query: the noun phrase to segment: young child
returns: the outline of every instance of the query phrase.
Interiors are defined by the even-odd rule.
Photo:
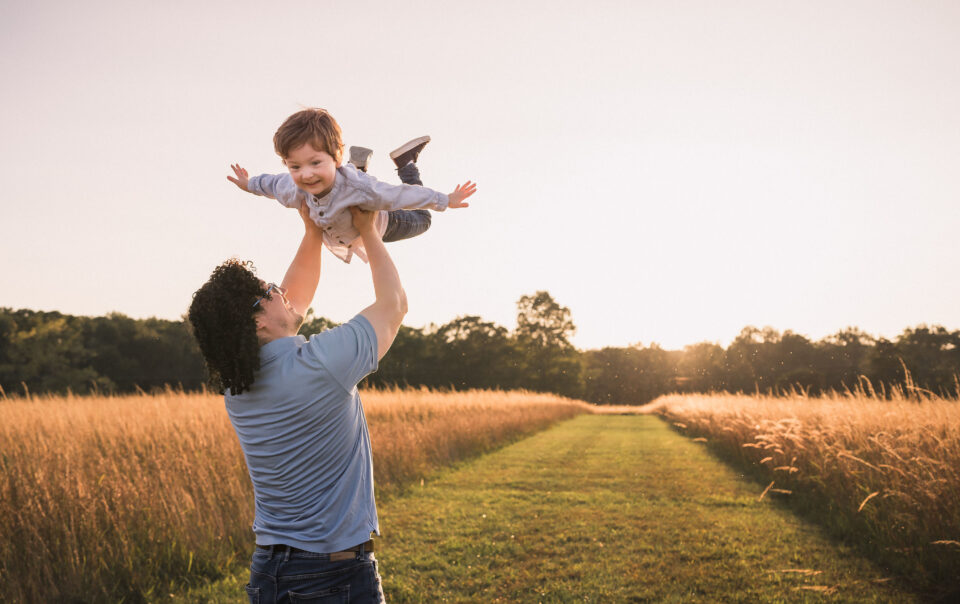
[[[274,137],[275,150],[288,170],[288,174],[249,176],[246,170],[237,164],[231,166],[235,176],[226,177],[242,190],[274,199],[286,207],[298,208],[302,201],[306,203],[312,220],[324,230],[324,243],[336,256],[349,263],[354,253],[366,263],[366,254],[348,208],[353,205],[369,211],[378,210],[376,225],[384,241],[393,241],[419,235],[430,226],[430,215],[419,208],[428,208],[436,211],[470,206],[464,201],[476,191],[476,185],[468,181],[449,194],[444,194],[422,186],[416,162],[420,152],[431,139],[427,136],[414,139],[389,154],[396,164],[403,185],[388,185],[366,174],[366,161],[372,151],[361,147],[351,147],[351,163],[342,164],[343,143],[340,127],[330,114],[323,109],[311,108],[293,114],[280,126]]]

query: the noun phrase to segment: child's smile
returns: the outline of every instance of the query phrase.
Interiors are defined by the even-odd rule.
[[[336,177],[336,170],[341,164],[326,152],[317,150],[309,144],[304,144],[290,152],[284,163],[296,185],[301,189],[315,196],[324,196],[332,190]]]

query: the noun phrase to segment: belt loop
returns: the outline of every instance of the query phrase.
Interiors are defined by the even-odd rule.
[[[284,562],[288,562],[290,558],[292,548],[288,545],[285,549],[285,554],[283,560]]]
[[[365,547],[366,543],[364,542],[359,545],[357,549],[357,559],[363,559],[364,557],[365,551]]]
[[[269,559],[273,560],[275,549],[275,545],[271,544],[272,545],[267,546]]]

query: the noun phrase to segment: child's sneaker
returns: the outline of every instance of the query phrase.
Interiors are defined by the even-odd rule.
[[[368,160],[374,150],[368,148],[356,146],[351,146],[349,149],[350,156],[348,161],[361,171],[366,172]]]
[[[426,145],[431,139],[429,135],[419,137],[409,141],[390,153],[390,157],[394,162],[398,169],[403,167],[411,162],[416,162],[419,154]]]

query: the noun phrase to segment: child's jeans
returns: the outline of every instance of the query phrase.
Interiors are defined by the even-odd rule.
[[[432,219],[429,210],[396,210],[388,213],[389,221],[382,239],[385,242],[397,241],[417,236],[423,233],[430,227]],[[422,186],[418,168],[413,161],[398,170],[401,181],[405,184]]]

